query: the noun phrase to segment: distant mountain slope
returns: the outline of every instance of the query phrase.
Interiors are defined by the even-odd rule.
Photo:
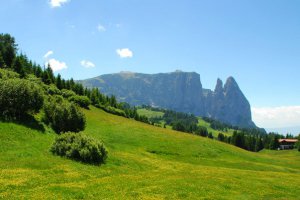
[[[97,87],[104,93],[110,95],[115,95],[120,101],[124,101],[134,105],[142,105],[142,104],[155,106],[170,109],[181,112],[192,113],[196,115],[210,117],[226,123],[243,127],[255,127],[251,115],[250,104],[240,89],[233,77],[228,78],[224,86],[221,80],[219,78],[214,92],[208,89],[203,89],[200,79],[200,75],[194,72],[185,72],[177,71],[170,73],[147,74],[124,72],[113,74],[108,74],[85,80],[79,81],[85,86],[89,88],[93,87]]]

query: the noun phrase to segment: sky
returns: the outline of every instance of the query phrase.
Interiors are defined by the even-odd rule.
[[[64,78],[73,78],[77,80],[89,78],[104,74],[126,71],[148,73],[171,72],[177,70],[198,72],[201,76],[201,81],[204,88],[214,89],[218,77],[225,82],[228,76],[233,76],[251,104],[253,119],[258,126],[275,130],[296,133],[300,133],[300,8],[300,0],[181,0],[40,0],[0,0],[0,33],[8,33],[15,37],[18,44],[20,52],[24,53],[31,59],[42,65],[49,62],[56,74],[60,73]]]

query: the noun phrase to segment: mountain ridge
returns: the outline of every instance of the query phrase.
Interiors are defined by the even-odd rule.
[[[195,72],[184,72],[177,70],[178,71],[166,73],[148,74],[132,72],[124,72],[102,75],[89,79],[78,81],[86,87],[90,88],[95,87],[99,88],[102,93],[109,95],[115,95],[120,101],[124,101],[132,105],[142,105],[142,104],[171,109],[177,111],[195,114],[199,116],[210,117],[223,122],[242,127],[256,127],[252,119],[250,105],[247,99],[232,76],[228,77],[224,85],[221,79],[217,79],[217,83],[214,91],[212,90],[203,88],[199,74]]]

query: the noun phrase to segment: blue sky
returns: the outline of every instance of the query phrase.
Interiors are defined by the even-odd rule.
[[[166,0],[41,0],[11,0],[0,2],[0,32],[12,34],[16,39],[21,51],[27,54],[29,58],[41,64],[48,62],[65,78],[85,79],[103,74],[124,71],[130,71],[148,73],[169,72],[178,69],[185,71],[194,71],[200,73],[202,83],[205,88],[213,89],[219,76],[224,82],[228,76],[234,76],[253,108],[254,121],[260,126],[272,128],[295,126],[300,125],[300,29],[300,1],[296,0],[283,1],[279,0],[180,0],[176,1]]]

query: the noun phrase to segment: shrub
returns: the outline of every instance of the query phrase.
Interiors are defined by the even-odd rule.
[[[39,111],[43,104],[43,93],[40,87],[36,84],[28,80],[20,79],[14,79],[0,80],[0,116],[9,119],[18,119],[25,115],[29,113],[34,113]]]
[[[1,69],[0,67],[0,79],[6,79],[19,78],[19,74],[10,70],[5,69]]]
[[[109,106],[105,106],[101,104],[98,104],[94,105],[98,108],[99,108],[109,113],[120,116],[127,117],[126,113],[124,112],[126,111],[120,110],[120,109]]]
[[[57,155],[69,158],[77,161],[81,161],[85,163],[94,164],[98,165],[105,162],[108,153],[103,143],[85,135],[81,133],[74,133],[68,132],[57,137],[54,143],[51,148],[51,152]]]
[[[76,93],[74,91],[65,89],[62,89],[61,92],[62,92],[62,96],[65,98],[68,98],[76,95]]]
[[[86,96],[82,96],[76,95],[74,96],[72,96],[68,98],[68,100],[75,103],[81,107],[84,108],[88,109],[88,107],[91,103],[90,99]]]
[[[84,130],[86,124],[86,120],[84,115],[82,111],[73,103],[67,102],[69,101],[64,100],[62,96],[51,96],[53,97],[49,97],[48,101],[45,103],[44,108],[44,121],[49,124],[50,124],[53,129],[56,133],[69,132],[67,131],[78,132]]]
[[[53,84],[49,85],[45,85],[45,87],[48,89],[46,89],[48,94],[53,95],[61,95],[61,91]]]

